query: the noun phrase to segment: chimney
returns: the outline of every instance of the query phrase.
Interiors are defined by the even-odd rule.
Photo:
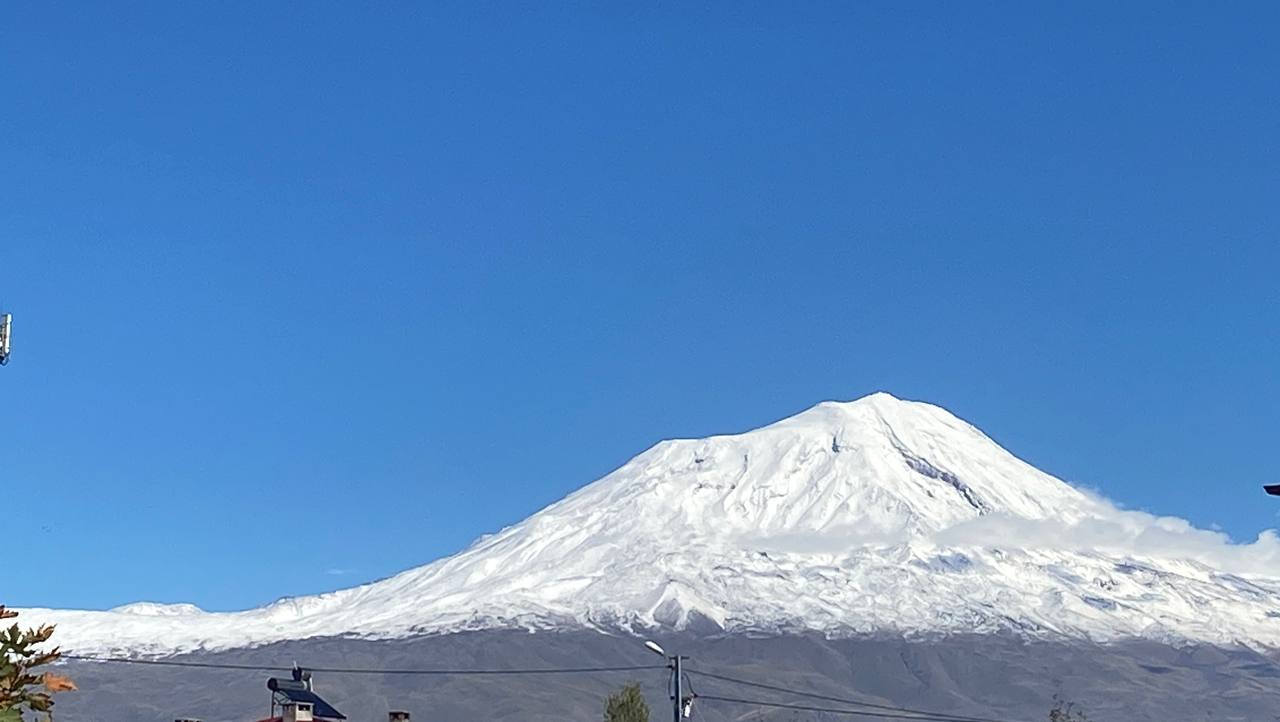
[[[281,705],[282,711],[282,722],[310,722],[314,721],[312,704],[304,702],[287,702]]]
[[[409,722],[410,718],[410,713],[406,711],[391,711],[388,716],[389,722]]]

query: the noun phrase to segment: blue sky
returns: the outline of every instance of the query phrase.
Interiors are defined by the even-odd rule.
[[[948,406],[1036,465],[1137,508],[1182,516],[1246,540],[1275,525],[1280,502],[1259,495],[1259,483],[1280,480],[1272,455],[1280,440],[1280,103],[1274,5],[951,3],[662,4],[645,9],[596,4],[283,4],[9,4],[1,22],[0,303],[15,314],[14,359],[0,374],[0,477],[8,545],[0,599],[12,605],[107,607],[147,598],[228,610],[369,580],[446,555],[595,479],[660,438],[747,430],[830,398],[850,399],[879,389]]]

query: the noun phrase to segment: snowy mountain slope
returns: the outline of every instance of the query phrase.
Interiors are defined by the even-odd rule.
[[[1270,534],[1251,545],[1235,545],[1181,522],[1117,509],[1018,460],[972,426],[938,407],[879,394],[848,403],[824,403],[783,421],[740,435],[660,442],[606,477],[456,555],[375,583],[237,613],[206,613],[192,607],[139,604],[107,612],[28,610],[28,618],[58,623],[63,646],[81,652],[159,653],[241,647],[281,640],[340,635],[393,637],[481,628],[563,628],[668,625],[703,630],[815,630],[834,636],[884,632],[914,635],[1009,631],[1035,636],[1109,640],[1134,637],[1280,645],[1280,576],[1267,576],[1280,546]]]

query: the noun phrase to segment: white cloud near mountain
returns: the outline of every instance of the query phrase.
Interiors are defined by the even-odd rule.
[[[1093,493],[1088,492],[1097,508],[1097,515],[1071,521],[1058,517],[1034,519],[998,513],[976,517],[932,534],[927,538],[940,546],[971,547],[998,547],[1005,545],[1013,548],[1106,553],[1146,558],[1194,560],[1228,572],[1274,576],[1280,569],[1280,539],[1275,530],[1265,530],[1253,542],[1237,543],[1221,531],[1202,529],[1181,518],[1125,509]]]
[[[838,557],[866,547],[929,546],[960,549],[971,548],[1065,551],[1095,553],[1139,559],[1181,559],[1203,563],[1221,571],[1246,575],[1275,576],[1280,569],[1280,537],[1275,530],[1265,530],[1252,542],[1235,542],[1223,531],[1199,528],[1182,518],[1124,509],[1094,491],[1080,489],[1092,507],[1088,516],[1072,519],[1054,516],[1037,519],[1000,512],[984,514],[927,534],[905,528],[887,531],[858,525],[827,527],[813,532],[794,531],[752,539],[744,535],[742,542],[761,551],[788,554],[817,554]]]

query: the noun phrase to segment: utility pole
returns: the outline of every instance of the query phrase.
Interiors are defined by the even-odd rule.
[[[689,658],[681,655],[670,655],[660,646],[652,641],[645,641],[645,647],[668,661],[668,668],[672,670],[670,686],[670,692],[673,708],[673,722],[680,722],[691,715],[693,700],[692,694],[687,697],[683,694],[683,677],[682,662]]]
[[[683,697],[682,694],[682,673],[681,664],[682,656],[675,655],[670,658],[672,664],[673,676],[672,688],[673,714],[673,722],[681,722],[682,718]]]

